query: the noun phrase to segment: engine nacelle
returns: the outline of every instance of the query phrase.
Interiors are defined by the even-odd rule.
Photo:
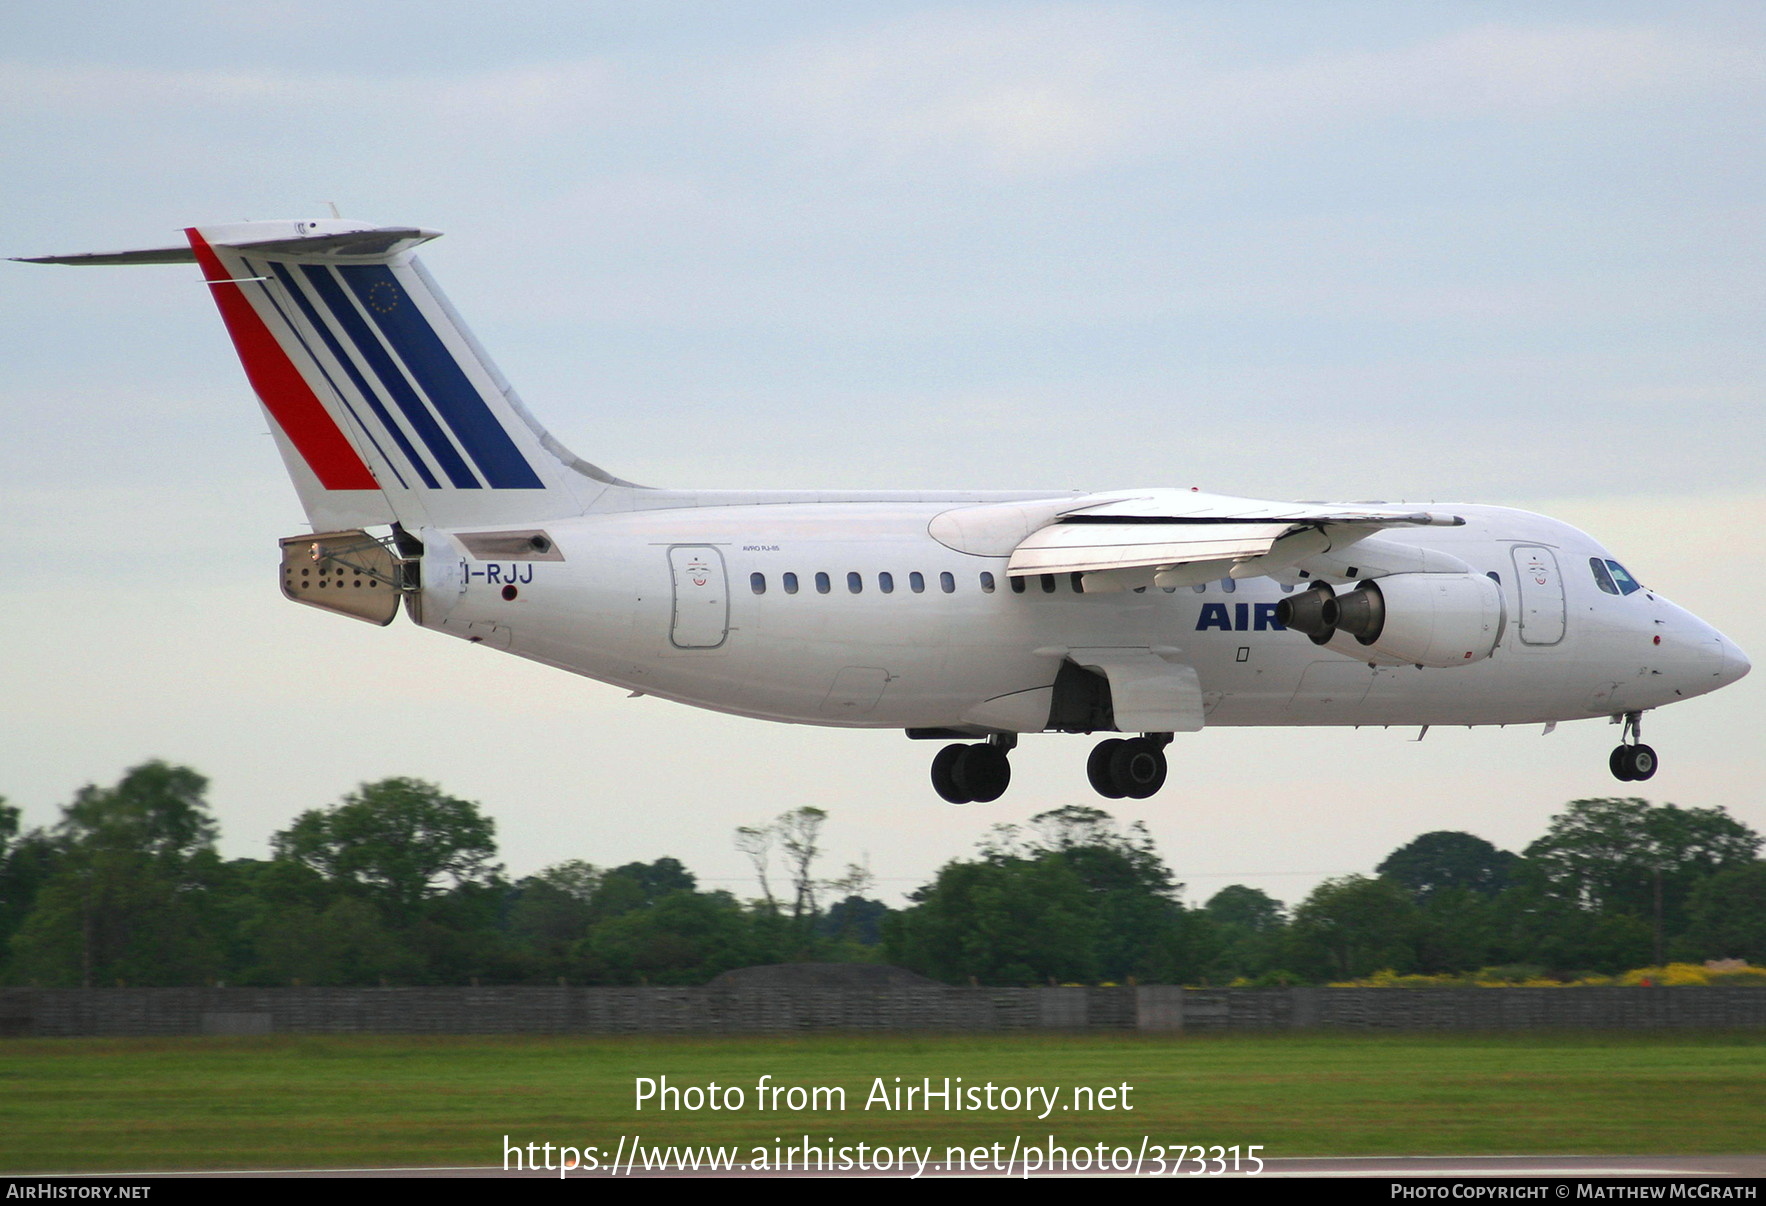
[[[1304,633],[1317,645],[1324,645],[1332,638],[1336,623],[1332,588],[1325,582],[1315,581],[1304,591],[1285,597],[1277,603],[1276,619],[1284,628]]]
[[[1494,580],[1478,574],[1407,573],[1364,581],[1354,590],[1334,597],[1325,603],[1323,619],[1331,624],[1336,634],[1352,636],[1359,645],[1384,659],[1424,666],[1442,668],[1467,665],[1490,656],[1500,638],[1506,614],[1501,590]]]

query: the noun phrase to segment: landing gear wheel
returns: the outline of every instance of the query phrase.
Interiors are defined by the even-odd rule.
[[[1655,773],[1659,763],[1654,750],[1646,745],[1640,744],[1631,747],[1630,765],[1633,781],[1649,780]]]
[[[1005,750],[990,744],[976,744],[963,747],[961,757],[955,762],[953,778],[960,789],[974,802],[990,802],[999,798],[1010,784],[1011,772],[1009,758]]]
[[[1623,781],[1643,781],[1652,778],[1658,767],[1657,755],[1652,747],[1640,743],[1635,745],[1621,745],[1614,750],[1609,760],[1609,766],[1616,779]]]
[[[1117,749],[1128,743],[1121,739],[1108,739],[1096,745],[1087,760],[1087,774],[1090,784],[1097,793],[1105,798],[1122,799],[1125,793],[1120,789],[1111,773],[1111,764]]]
[[[931,780],[937,794],[949,803],[959,805],[971,803],[974,797],[966,792],[956,776],[956,769],[970,747],[958,743],[944,747],[934,758],[931,767]]]
[[[1132,799],[1147,799],[1157,793],[1164,784],[1167,774],[1167,761],[1160,745],[1144,737],[1123,741],[1110,758],[1110,775],[1118,791],[1118,795]]]

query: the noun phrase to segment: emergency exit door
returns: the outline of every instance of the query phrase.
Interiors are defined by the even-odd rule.
[[[1566,624],[1566,603],[1563,583],[1553,550],[1538,545],[1516,545],[1512,551],[1519,596],[1519,633],[1522,643],[1529,645],[1555,645],[1564,638]]]
[[[673,581],[673,611],[670,637],[674,647],[686,649],[708,649],[722,646],[728,635],[729,601],[725,568],[720,550],[710,546],[674,546],[668,549]]]

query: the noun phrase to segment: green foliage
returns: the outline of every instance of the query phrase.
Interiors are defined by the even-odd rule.
[[[1457,891],[1493,896],[1507,886],[1516,855],[1500,850],[1485,840],[1464,832],[1437,831],[1422,835],[1395,851],[1376,867],[1376,874],[1404,885],[1419,902],[1425,902],[1438,893]]]
[[[213,847],[218,828],[204,801],[207,780],[192,770],[155,761],[130,769],[114,787],[84,786],[64,809],[50,848],[35,842],[30,865],[41,874],[26,913],[11,936],[12,979],[45,985],[170,984],[202,983],[222,971],[223,953],[209,895],[221,866]],[[27,841],[8,855],[8,871],[26,869],[14,860],[33,844]]]
[[[835,879],[816,879],[826,813],[803,807],[736,834],[761,880],[762,899],[745,908],[724,892],[700,892],[694,874],[672,857],[604,869],[575,858],[509,885],[500,878],[492,823],[475,805],[408,777],[366,784],[331,808],[306,811],[274,838],[274,859],[220,861],[201,774],[155,761],[131,769],[114,786],[81,788],[54,827],[22,832],[20,810],[0,800],[0,970],[4,982],[54,984],[399,984],[484,982],[697,983],[745,963],[887,959],[952,983],[1029,984],[1053,982],[1270,983],[1339,980],[1385,971],[1403,984],[1463,975],[1471,968],[1520,964],[1562,981],[1616,973],[1665,961],[1736,957],[1766,962],[1766,864],[1755,860],[1762,839],[1719,809],[1684,809],[1632,799],[1574,801],[1520,859],[1464,832],[1425,833],[1384,859],[1380,876],[1328,880],[1286,918],[1281,901],[1235,884],[1192,911],[1144,826],[1122,826],[1101,809],[1072,805],[992,830],[973,858],[949,862],[901,913],[866,895],[874,877],[857,862]],[[775,895],[765,876],[770,855],[783,854],[789,890]]]
[[[1541,871],[1550,894],[1595,913],[1650,917],[1660,911],[1666,927],[1674,932],[1684,925],[1686,902],[1696,881],[1721,870],[1754,861],[1763,838],[1719,809],[1681,809],[1671,804],[1656,807],[1639,798],[1577,800],[1554,818],[1546,835],[1528,847],[1524,856]]]
[[[1107,812],[1074,805],[1035,816],[1027,829],[997,825],[980,847],[981,861],[948,863],[935,882],[916,893],[917,907],[897,916],[885,931],[885,955],[888,960],[950,982],[1002,984],[1139,979],[1172,983],[1199,968],[1205,941],[1177,900],[1179,889],[1141,824],[1120,832]]]
[[[933,884],[922,890],[919,906],[897,916],[884,933],[887,960],[949,983],[1020,985],[1059,981],[1089,981],[1097,978],[1099,966],[1094,949],[1099,921],[1088,903],[1085,882],[1056,855],[946,864]]]
[[[1756,861],[1719,872],[1698,883],[1691,892],[1689,903],[1690,925],[1685,944],[1704,958],[1744,959],[1757,965],[1766,965],[1766,861]]]
[[[748,933],[740,906],[727,892],[700,893],[675,889],[642,906],[630,909],[597,925],[581,945],[581,953],[594,970],[594,980],[607,983],[700,984],[722,972],[750,963]]]
[[[1320,978],[1341,979],[1367,975],[1380,968],[1414,969],[1417,914],[1408,890],[1390,880],[1354,875],[1325,881],[1295,909],[1290,933],[1296,966]]]
[[[1235,926],[1248,933],[1266,934],[1278,932],[1285,923],[1284,910],[1281,902],[1262,891],[1244,885],[1234,884],[1222,889],[1203,906],[1205,912],[1212,921],[1223,926]]]
[[[424,900],[451,888],[490,885],[502,868],[495,864],[494,822],[480,812],[476,804],[445,795],[432,784],[410,778],[393,778],[365,785],[331,809],[305,811],[289,828],[272,836],[274,857],[301,863],[333,882],[365,891],[398,919],[413,919]]]
[[[1248,983],[1273,973],[1288,976],[1280,970],[1287,960],[1287,921],[1282,903],[1258,889],[1236,884],[1225,887],[1189,917],[1201,955],[1202,977],[1214,984]]]
[[[145,857],[167,869],[174,869],[201,853],[212,853],[219,829],[204,800],[208,781],[196,771],[155,760],[129,770],[114,788],[83,787],[65,809],[58,831],[75,851],[125,851]]]

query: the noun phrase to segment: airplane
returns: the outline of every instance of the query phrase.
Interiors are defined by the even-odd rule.
[[[412,253],[439,232],[334,219],[192,226],[177,247],[25,258],[23,262],[86,265],[197,264],[207,282],[314,531],[281,539],[280,586],[289,600],[384,626],[400,612],[425,627],[643,694],[748,717],[799,724],[904,730],[909,738],[946,741],[930,764],[934,791],[953,805],[998,799],[1011,783],[1010,753],[1026,733],[1103,734],[1086,761],[1090,785],[1105,798],[1148,799],[1164,785],[1173,735],[1212,726],[1541,725],[1604,716],[1624,727],[1608,767],[1619,781],[1648,780],[1659,761],[1640,736],[1643,712],[1716,690],[1748,674],[1750,660],[1720,632],[1643,586],[1592,537],[1547,516],[1491,506],[1263,501],[1178,488],[1077,491],[743,491],[646,488],[577,457],[533,418]]]

